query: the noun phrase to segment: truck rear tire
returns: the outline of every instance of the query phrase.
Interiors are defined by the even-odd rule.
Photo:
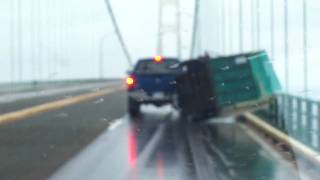
[[[128,112],[131,117],[136,117],[140,115],[140,103],[136,100],[132,98],[129,97],[128,100]]]

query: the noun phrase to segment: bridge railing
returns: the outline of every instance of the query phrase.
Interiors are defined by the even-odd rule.
[[[269,105],[267,109],[257,111],[256,114],[262,117],[267,122],[290,136],[316,150],[320,151],[320,102],[310,99],[291,95],[287,94],[279,94],[270,100]]]

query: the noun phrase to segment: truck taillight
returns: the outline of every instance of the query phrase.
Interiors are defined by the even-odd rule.
[[[134,77],[132,76],[130,76],[126,78],[126,83],[129,90],[134,88],[136,84],[136,81]]]
[[[159,56],[155,56],[154,58],[154,62],[159,63],[161,63],[163,61],[163,57],[158,55]]]

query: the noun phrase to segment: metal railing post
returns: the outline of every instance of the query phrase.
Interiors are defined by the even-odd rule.
[[[286,130],[287,130],[289,135],[293,133],[293,121],[294,123],[293,118],[293,98],[295,97],[291,96],[288,96],[288,101],[287,99],[288,103],[287,112],[286,124],[285,122],[286,126]]]
[[[306,135],[306,139],[307,145],[312,145],[312,132],[313,134],[312,128],[313,130],[312,125],[312,119],[313,121],[312,114],[312,104],[313,106],[312,102],[308,101],[306,101],[306,115],[305,113],[306,121],[306,126],[304,134]]]
[[[274,125],[274,127],[277,123],[278,113],[278,103],[277,98],[275,95],[270,101],[268,116],[268,117],[271,121],[272,125]]]
[[[297,132],[296,134],[301,137],[297,137],[300,138],[302,137],[300,136],[302,132],[303,127],[302,116],[303,118],[302,113],[302,100],[301,98],[297,98],[297,111],[296,109],[297,119],[296,117],[297,121]]]
[[[279,121],[281,117],[281,107],[280,109],[281,105],[280,107],[281,102],[280,104],[281,98],[282,97],[278,95],[277,97],[276,95],[276,105],[275,120],[275,125],[276,127],[279,123]]]
[[[287,108],[286,110],[287,102],[286,104],[287,95],[283,95],[285,94],[281,95],[281,105],[282,109],[281,110],[281,114],[279,118],[277,127],[281,130],[285,129],[284,128],[284,124],[285,124],[284,122],[286,118],[287,114],[286,113]]]
[[[268,106],[267,113],[266,111],[267,120],[270,121],[270,122],[273,126],[274,122],[274,119],[272,118],[273,116],[274,102],[272,97],[269,101]]]

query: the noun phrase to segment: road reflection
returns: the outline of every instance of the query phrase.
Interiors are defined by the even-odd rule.
[[[136,164],[137,156],[137,141],[135,130],[134,128],[130,128],[129,136],[128,141],[128,148],[129,166],[132,168],[134,168]]]
[[[134,180],[152,179],[159,180],[169,180],[182,179],[180,180],[195,179],[203,180],[210,179],[227,180],[252,179],[281,180],[289,178],[292,180],[300,179],[299,174],[296,169],[285,163],[281,159],[277,159],[278,156],[267,150],[247,133],[245,129],[240,128],[240,124],[234,121],[227,123],[222,122],[202,123],[182,123],[183,121],[175,120],[167,116],[154,118],[143,116],[131,121],[128,136],[128,161],[131,171],[127,179]],[[164,128],[160,138],[154,142],[155,137],[159,131],[160,127]]]
[[[159,180],[174,179],[185,179],[181,162],[181,159],[178,158],[179,152],[178,148],[177,137],[173,130],[176,126],[174,120],[169,116],[155,116],[151,117],[147,116],[143,116],[138,119],[131,120],[129,133],[128,134],[128,162],[131,168],[131,172],[129,174],[128,179],[132,180],[151,179]]]
[[[256,179],[277,180],[281,180],[289,178],[292,180],[296,180],[300,179],[298,169],[296,169],[295,165],[289,163],[282,158],[280,154],[273,149],[268,149],[256,140],[257,137],[252,136],[248,134],[248,129],[244,129],[240,127],[239,123],[223,123],[212,123],[204,125],[201,129],[203,136],[203,141],[207,149],[208,157],[212,159],[219,169],[219,172],[227,176],[231,179]]]

